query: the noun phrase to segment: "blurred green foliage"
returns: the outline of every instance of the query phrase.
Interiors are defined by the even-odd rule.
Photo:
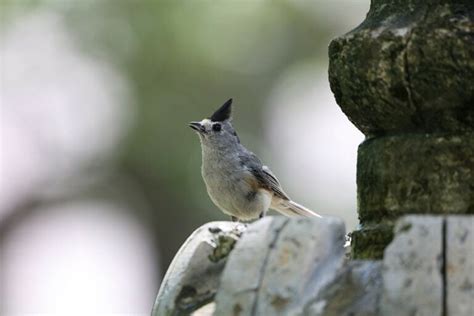
[[[124,175],[143,193],[150,205],[150,211],[140,211],[138,205],[136,214],[149,224],[157,239],[164,266],[168,264],[180,244],[195,228],[207,221],[226,219],[209,200],[200,176],[200,148],[197,136],[187,127],[187,122],[209,116],[213,110],[230,97],[234,98],[236,114],[235,126],[241,135],[242,141],[252,149],[261,141],[264,103],[275,83],[284,71],[295,64],[309,61],[318,63],[326,59],[328,41],[337,33],[336,25],[314,18],[314,7],[283,1],[108,1],[88,1],[23,1],[22,8],[56,10],[63,17],[81,49],[87,54],[113,65],[122,72],[132,93],[135,112],[134,125],[117,155],[117,174]],[[16,14],[16,5],[4,5],[2,9]],[[2,18],[5,22],[9,15],[5,13]]]

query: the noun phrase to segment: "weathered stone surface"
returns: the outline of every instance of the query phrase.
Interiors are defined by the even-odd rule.
[[[443,307],[443,217],[406,216],[396,224],[396,235],[393,241],[386,249],[383,264],[383,290],[380,310],[382,315],[407,316],[411,315],[442,316]]]
[[[302,313],[305,304],[316,297],[320,289],[333,280],[344,261],[344,225],[341,220],[330,218],[319,219],[297,218],[268,217],[251,225],[236,246],[229,259],[221,279],[221,283],[216,300],[216,315],[297,315]]]
[[[345,227],[342,221],[336,218],[314,219],[290,219],[287,225],[282,229],[273,249],[269,254],[258,295],[258,302],[255,310],[257,315],[296,315],[302,313],[302,307],[310,299],[316,295],[321,288],[334,279],[344,260]]]
[[[353,234],[353,258],[381,258],[384,248],[391,239],[390,228],[399,216],[416,213],[457,214],[474,214],[474,1],[470,0],[372,0],[370,9],[365,20],[354,30],[332,41],[329,48],[329,81],[337,102],[347,116],[369,139],[360,146],[358,164],[358,192],[361,229]]]
[[[474,216],[453,216],[447,218],[446,229],[446,240],[445,244],[446,248],[445,262],[446,272],[446,301],[447,315],[466,316],[470,316],[474,315]]]
[[[393,221],[389,220],[384,220],[384,221],[372,223],[368,222],[360,225],[358,230],[351,232],[352,243],[351,246],[351,259],[382,259],[385,248],[393,239]]]
[[[354,258],[378,258],[382,256],[384,246],[390,241],[391,235],[390,231],[395,219],[405,214],[474,214],[474,134],[448,136],[416,134],[379,137],[367,140],[359,146],[357,173],[358,197],[358,210],[361,223],[361,230],[353,233],[353,252]]]
[[[233,244],[239,237],[245,226],[241,224],[229,222],[212,222],[198,228],[186,241],[181,247],[172,262],[162,282],[153,310],[152,315],[158,316],[175,315],[188,315],[194,310],[211,301],[213,298],[217,289],[222,271],[225,265],[226,257],[232,249]]]
[[[168,271],[158,296],[153,315],[190,315],[199,316],[222,315],[312,315],[316,316],[441,315],[474,315],[474,216],[436,216],[412,215],[401,218],[396,224],[394,241],[386,248],[384,261],[347,261],[344,257],[344,227],[340,220],[329,218],[321,219],[267,217],[252,224],[242,233],[243,225],[231,223],[211,223],[200,228],[189,238],[180,250]],[[238,240],[238,235],[242,235],[233,248],[231,240]]]
[[[378,315],[378,309],[382,287],[381,269],[383,265],[378,261],[352,261],[347,264],[333,281],[321,291],[317,298],[309,304],[304,310],[303,315],[323,316],[373,316]]]
[[[261,275],[266,263],[267,257],[273,246],[283,226],[287,224],[288,219],[283,217],[266,217],[250,225],[247,229],[245,234],[233,250],[233,255],[228,261],[224,272],[216,299],[217,304],[216,309],[216,315],[252,315],[252,310],[256,300],[256,294],[260,284]]]
[[[366,20],[354,30],[332,41],[329,48],[330,65],[329,70],[329,78],[332,90],[339,105],[353,123],[367,135],[381,135],[385,133],[426,132],[465,132],[474,130],[474,47],[473,43],[474,29],[474,2],[467,0],[436,1],[401,0],[395,1],[373,0]]]
[[[215,309],[215,305],[214,301],[203,306],[197,310],[192,313],[191,316],[213,316],[214,314]]]
[[[474,134],[452,136],[418,135],[389,136],[368,140],[359,145],[357,175],[360,220],[364,223],[381,219],[394,219],[400,216],[412,213],[443,214],[474,214]]]

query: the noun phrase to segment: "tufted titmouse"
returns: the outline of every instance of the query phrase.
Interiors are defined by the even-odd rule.
[[[283,190],[278,180],[268,167],[262,164],[259,158],[242,145],[231,123],[232,99],[228,99],[211,117],[198,122],[192,122],[188,125],[197,132],[200,138],[202,153],[202,175],[211,199],[224,213],[230,215],[233,221],[241,220],[246,221],[263,217],[268,209],[271,208],[285,215],[290,216],[322,217],[303,206],[291,200]]]

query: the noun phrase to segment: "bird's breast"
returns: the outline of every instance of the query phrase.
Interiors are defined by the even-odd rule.
[[[226,213],[242,219],[250,219],[257,218],[260,214],[268,209],[271,199],[267,195],[258,185],[258,183],[252,173],[240,165],[240,161],[233,160],[232,157],[224,160],[209,159],[203,160],[202,171],[202,175],[206,185],[208,193],[212,201],[222,210]]]

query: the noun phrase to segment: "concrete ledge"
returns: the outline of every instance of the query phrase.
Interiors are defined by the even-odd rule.
[[[221,274],[225,265],[225,258],[232,249],[234,244],[244,229],[244,225],[230,222],[212,222],[198,228],[183,244],[170,265],[160,287],[153,310],[152,315],[159,316],[188,314],[209,302],[212,301],[217,290]]]
[[[443,307],[443,218],[430,216],[408,216],[399,221],[395,230],[395,238],[385,251],[383,263],[383,289],[381,309],[382,315],[421,315],[431,316],[442,315]]]
[[[336,315],[340,316],[417,315],[450,315],[471,316],[474,312],[474,216],[430,216],[414,215],[402,218],[396,225],[394,241],[385,249],[384,261],[347,261],[344,257],[344,226],[341,220],[332,218],[319,219],[268,217],[250,224],[245,231],[244,225],[227,222],[210,223],[196,230],[183,245],[170,266],[162,284],[152,315],[190,315],[198,316],[221,315]]]
[[[343,222],[339,219],[331,218],[320,219],[268,217],[249,227],[235,248],[222,275],[221,284],[216,299],[216,315],[294,315],[301,314],[306,303],[315,297],[321,289],[335,278],[344,261],[344,240],[345,231]]]
[[[445,267],[446,287],[445,291],[446,297],[446,310],[448,315],[474,315],[474,220],[473,216],[455,216],[446,218],[445,246],[446,244]]]

